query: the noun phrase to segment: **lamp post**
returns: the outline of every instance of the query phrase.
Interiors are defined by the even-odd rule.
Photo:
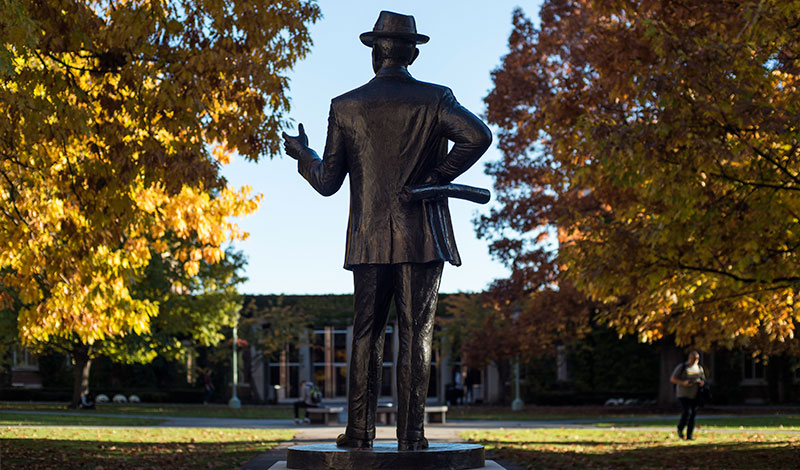
[[[515,392],[515,398],[512,402],[512,411],[521,411],[524,407],[524,403],[520,395],[520,380],[519,355],[516,355],[514,363],[514,370]],[[519,308],[515,308],[512,315],[515,326],[517,322],[520,315],[520,311]]]
[[[229,401],[229,407],[233,409],[237,409],[241,408],[241,402],[237,395],[238,373],[238,356],[237,352],[238,334],[238,317],[237,322],[233,327],[233,353],[232,362],[233,372],[232,397]]]
[[[512,411],[520,411],[524,409],[524,403],[520,396],[520,380],[519,361],[519,357],[515,357],[514,369],[515,391],[515,398],[512,403]]]

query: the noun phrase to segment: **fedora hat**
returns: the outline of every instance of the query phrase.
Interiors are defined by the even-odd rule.
[[[430,37],[417,33],[415,21],[414,17],[410,15],[404,15],[387,11],[381,11],[378,19],[372,31],[366,32],[360,35],[361,42],[367,46],[372,47],[375,38],[380,37],[384,37],[405,39],[420,44],[428,43]]]

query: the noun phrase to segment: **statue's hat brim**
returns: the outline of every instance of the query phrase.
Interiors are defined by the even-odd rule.
[[[382,37],[394,38],[408,40],[418,44],[423,44],[428,42],[430,38],[428,36],[417,33],[414,17],[410,15],[404,15],[387,11],[381,11],[373,30],[360,34],[360,41],[367,46],[372,47],[375,38]]]

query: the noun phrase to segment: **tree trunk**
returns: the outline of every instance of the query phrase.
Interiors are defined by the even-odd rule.
[[[660,357],[659,386],[658,401],[659,406],[665,407],[674,405],[676,400],[675,391],[675,385],[670,382],[671,375],[674,369],[681,361],[685,360],[683,351],[675,345],[674,340],[670,337],[663,339],[659,347]]]
[[[72,352],[74,363],[74,374],[73,396],[70,404],[70,408],[75,409],[79,408],[81,401],[81,397],[85,394],[89,392],[89,376],[92,360],[90,356],[90,347],[83,345],[78,345]]]
[[[500,401],[504,406],[510,405],[511,401],[508,396],[513,395],[514,384],[512,380],[510,361],[511,360],[505,359],[504,360],[496,361],[500,383],[504,385],[500,388],[501,392]]]

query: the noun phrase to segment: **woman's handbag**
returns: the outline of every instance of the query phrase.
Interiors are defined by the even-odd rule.
[[[709,385],[706,383],[699,387],[697,396],[699,404],[699,406],[704,406],[712,401],[712,394]]]

